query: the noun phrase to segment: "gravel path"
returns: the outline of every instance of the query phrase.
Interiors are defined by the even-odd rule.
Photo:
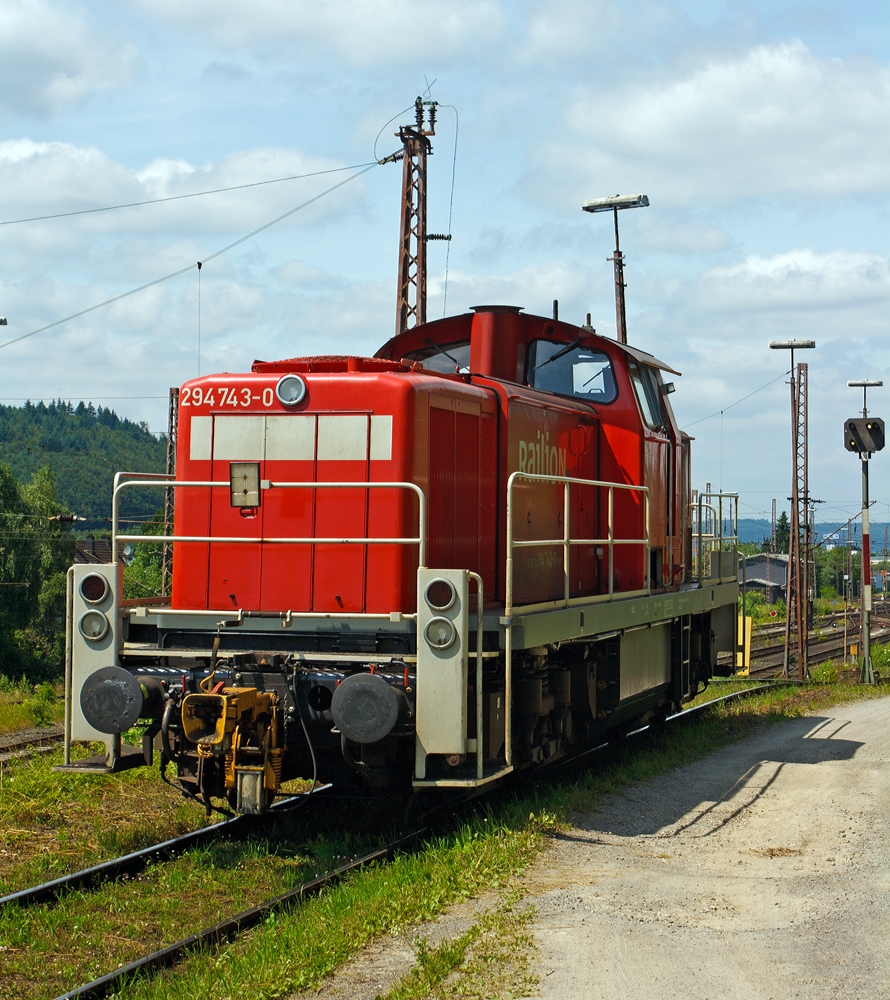
[[[819,716],[785,721],[670,775],[609,798],[595,815],[576,817],[575,829],[560,838],[525,879],[536,914],[534,930],[539,949],[540,995],[546,1000],[615,1000],[785,1000],[791,998],[846,1000],[887,1000],[890,991],[890,698],[843,706]]]

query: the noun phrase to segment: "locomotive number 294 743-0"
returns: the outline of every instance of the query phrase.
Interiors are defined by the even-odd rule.
[[[249,407],[253,405],[261,405],[265,407],[271,407],[274,400],[274,390],[270,387],[264,388],[261,393],[251,392],[251,388],[247,387],[225,386],[213,386],[205,388],[198,386],[183,388],[179,402],[179,406],[214,406]]]

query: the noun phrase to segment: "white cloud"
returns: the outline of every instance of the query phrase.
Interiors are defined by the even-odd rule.
[[[264,53],[296,49],[318,57],[318,46],[357,66],[371,66],[390,62],[395,58],[416,62],[415,52],[426,60],[459,55],[496,41],[504,28],[504,17],[499,4],[491,0],[330,0],[320,3],[309,0],[256,0],[248,5],[241,0],[193,0],[185,4],[178,0],[139,0],[147,13],[209,36],[217,44],[226,48],[255,50]]]
[[[526,26],[524,46],[521,51],[521,58],[530,62],[590,54],[615,45],[616,37],[620,38],[630,19],[634,21],[634,32],[639,31],[641,25],[650,30],[654,8],[636,4],[632,6],[609,3],[604,0],[586,0],[582,3],[572,0],[544,0],[535,5]]]
[[[544,172],[559,193],[583,189],[599,193],[644,190],[654,198],[675,203],[778,196],[843,198],[887,192],[890,187],[890,68],[871,59],[817,57],[800,41],[756,47],[738,58],[714,59],[680,79],[654,79],[617,90],[588,87],[574,100],[568,115],[569,127],[580,137],[580,143],[561,139],[543,150],[540,168],[527,186],[539,185]]]
[[[286,285],[295,287],[307,292],[329,291],[344,286],[344,279],[323,269],[299,260],[292,260],[274,269],[273,274],[281,282]]]
[[[552,260],[521,268],[513,272],[494,275],[471,274],[457,269],[450,269],[448,291],[449,314],[465,312],[473,305],[491,303],[519,305],[527,312],[542,315],[550,315],[553,298],[558,299],[562,305],[571,303],[577,314],[590,288],[590,274],[586,268],[574,261]],[[439,318],[436,303],[440,303],[443,292],[443,276],[430,274],[428,282],[430,304],[428,318]],[[562,314],[568,319],[569,313]]]
[[[736,264],[714,268],[701,275],[699,303],[704,310],[727,310],[743,313],[794,309],[805,313],[830,309],[871,307],[880,303],[890,306],[890,261],[874,254],[840,251],[817,253],[810,249],[795,249],[766,258],[754,253]]]
[[[336,162],[290,149],[264,148],[232,153],[217,161],[197,167],[184,160],[155,159],[136,172],[114,161],[98,149],[59,142],[34,142],[28,138],[0,142],[0,222],[169,197],[267,180],[333,170],[339,166]],[[57,248],[82,240],[87,233],[125,238],[152,233],[194,238],[207,237],[202,254],[217,249],[211,242],[250,231],[349,177],[348,171],[271,184],[197,198],[186,198],[158,206],[88,214],[45,223],[3,227],[8,241],[15,240],[34,248],[41,244]],[[360,178],[303,210],[295,218],[302,227],[317,226],[333,217],[360,210],[365,184]]]
[[[0,7],[0,91],[3,95],[0,114],[7,116],[14,114],[58,115],[70,106],[85,100],[97,92],[130,85],[138,64],[136,48],[94,28],[67,5],[41,0],[4,0]]]

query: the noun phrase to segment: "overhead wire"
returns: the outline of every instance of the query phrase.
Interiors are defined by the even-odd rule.
[[[0,344],[0,349],[7,347],[131,296],[146,289],[167,281],[186,273],[218,257],[244,242],[284,220],[299,211],[311,205],[361,176],[379,164],[375,161],[352,175],[265,224],[225,246],[199,261],[115,296],[23,335]]]
[[[772,380],[733,403],[715,412],[708,416],[703,417],[684,425],[682,429],[684,430],[688,428],[717,416],[721,416],[726,411],[738,405],[786,376],[790,372],[785,372]]]
[[[377,143],[384,130],[393,122],[398,118],[412,110],[415,104],[411,104],[408,108],[404,109],[395,115],[382,126],[376,135],[373,147],[373,155],[375,163],[378,162],[377,151]]]
[[[220,188],[133,202],[18,219],[0,221],[0,226],[4,226],[99,213],[174,201],[252,188],[351,170],[356,170],[374,164],[368,163],[334,168],[296,175],[292,175]]]
[[[447,232],[450,236],[452,232],[452,223],[457,151],[459,128],[459,116],[457,108],[453,105],[439,105],[451,109],[455,115],[455,132],[453,150],[450,194],[449,203],[448,225]],[[447,241],[444,281],[443,286],[443,319],[446,315],[451,239]]]
[[[284,220],[299,211],[311,205],[361,176],[379,165],[378,161],[374,161],[356,173],[336,184],[265,224],[208,256],[204,257],[200,263],[204,264],[218,257],[244,242]]]

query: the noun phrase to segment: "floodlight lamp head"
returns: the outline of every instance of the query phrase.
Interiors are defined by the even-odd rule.
[[[789,340],[787,341],[771,341],[769,344],[770,349],[788,349],[792,350],[805,349],[811,349],[816,347],[815,341],[811,340]]]
[[[862,380],[849,380],[847,383],[848,387],[866,388],[873,387],[883,387],[883,380],[872,380],[864,379]]]
[[[581,206],[583,211],[594,213],[649,206],[649,198],[644,194],[622,196],[618,195],[585,201]]]

